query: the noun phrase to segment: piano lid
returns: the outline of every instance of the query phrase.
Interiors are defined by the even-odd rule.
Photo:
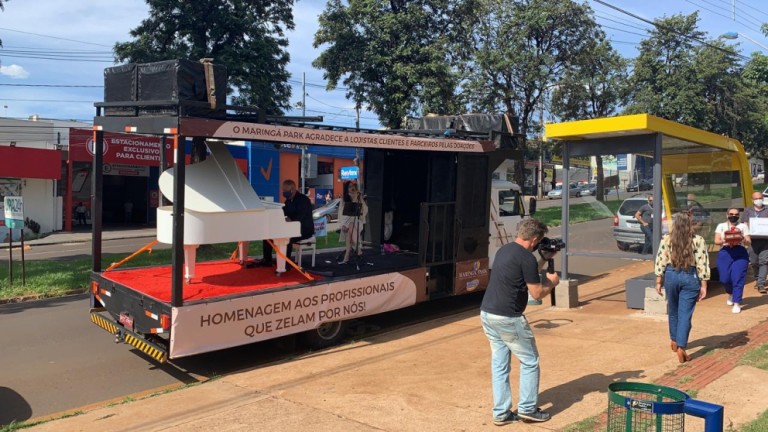
[[[196,164],[186,165],[185,174],[186,179],[185,196],[185,208],[192,211],[203,212],[241,211],[246,210],[262,210],[266,208],[265,204],[258,196],[237,165],[233,157],[223,142],[217,141],[206,142],[210,152],[205,161]],[[173,202],[173,183],[175,171],[173,167],[160,174],[159,187],[163,195]]]

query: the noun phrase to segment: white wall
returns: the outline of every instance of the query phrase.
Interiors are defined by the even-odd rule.
[[[54,196],[54,180],[30,179],[26,179],[26,185],[22,185],[22,195],[24,202],[24,208],[25,218],[29,218],[35,221],[41,225],[41,232],[44,233],[61,229],[61,200]]]

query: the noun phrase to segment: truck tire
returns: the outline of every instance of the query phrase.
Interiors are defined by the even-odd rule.
[[[329,347],[337,344],[345,337],[348,324],[346,321],[337,321],[322,324],[318,328],[304,332],[299,335],[299,339],[302,345],[312,349],[320,349]]]

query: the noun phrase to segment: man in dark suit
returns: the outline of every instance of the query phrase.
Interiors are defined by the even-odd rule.
[[[289,179],[284,181],[282,185],[282,194],[285,199],[283,211],[287,221],[291,221],[300,222],[301,228],[300,237],[291,238],[287,248],[286,256],[291,257],[293,244],[311,237],[314,235],[314,223],[312,215],[313,209],[312,203],[308,197],[298,191],[294,181]],[[268,267],[273,266],[272,248],[268,241],[263,241],[263,259],[256,265]]]

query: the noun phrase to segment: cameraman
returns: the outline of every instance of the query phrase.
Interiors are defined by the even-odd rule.
[[[529,293],[538,301],[550,293],[560,281],[556,273],[548,273],[546,279],[542,281],[539,273],[555,253],[540,252],[534,254],[548,230],[547,225],[533,218],[523,220],[519,225],[515,241],[500,248],[495,257],[489,284],[482,301],[481,316],[484,331],[490,342],[491,350],[492,383],[494,406],[492,411],[494,424],[499,426],[508,424],[520,419],[536,422],[546,422],[551,415],[537,408],[540,370],[539,357],[533,333],[524,315]],[[512,400],[509,378],[511,353],[520,361],[520,393],[517,414],[511,412]]]

